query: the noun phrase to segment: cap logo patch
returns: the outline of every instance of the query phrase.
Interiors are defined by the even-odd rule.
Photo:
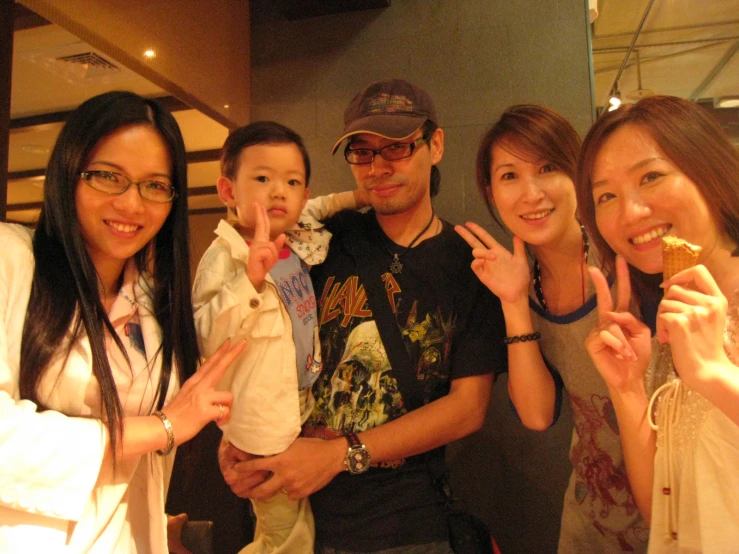
[[[368,100],[365,113],[369,115],[381,113],[413,113],[414,109],[413,101],[405,96],[399,95],[390,95],[386,93],[382,93]]]

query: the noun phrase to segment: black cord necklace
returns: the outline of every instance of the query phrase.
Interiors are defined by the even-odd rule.
[[[541,286],[541,274],[539,264],[537,259],[534,260],[533,275],[533,288],[540,305],[544,310],[548,312],[547,306]],[[587,258],[589,250],[589,243],[586,231],[583,224],[581,222],[580,227],[582,236],[583,248],[583,263],[587,263]],[[585,304],[585,283],[581,274],[582,284],[582,303]]]
[[[400,258],[412,248],[420,238],[430,227],[435,218],[435,214],[432,209],[431,217],[426,225],[416,236],[404,250],[400,253],[392,252],[385,238],[384,232],[382,232],[381,236],[383,244],[388,253],[394,257],[389,267],[389,271],[394,274],[401,274],[404,265],[400,262]]]

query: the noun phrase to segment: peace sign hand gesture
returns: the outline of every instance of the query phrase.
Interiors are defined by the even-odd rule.
[[[174,397],[162,409],[170,421],[174,431],[175,446],[192,439],[209,421],[215,421],[220,425],[226,423],[230,419],[233,395],[230,391],[216,390],[216,386],[230,365],[244,349],[246,343],[242,340],[232,343],[227,339],[198,369],[195,374],[188,378]]]
[[[267,274],[277,262],[279,254],[285,243],[286,238],[284,233],[279,235],[274,241],[270,241],[270,221],[265,207],[255,201],[254,206],[255,225],[254,236],[249,247],[249,258],[246,271],[248,278],[256,290],[261,291]]]
[[[607,280],[599,269],[592,267],[588,269],[596,290],[598,305],[599,325],[588,334],[585,345],[597,369],[609,388],[618,392],[627,392],[643,389],[643,379],[651,357],[651,334],[649,328],[628,311],[630,302],[631,291],[628,267],[625,260],[619,256],[616,260],[617,288],[617,300],[615,312]]]
[[[472,253],[474,257],[471,267],[480,281],[486,286],[504,303],[513,303],[523,299],[527,302],[530,277],[529,267],[525,252],[523,241],[518,237],[513,238],[514,252],[510,252],[500,244],[480,226],[468,221],[464,226],[455,225],[455,231],[473,248]]]

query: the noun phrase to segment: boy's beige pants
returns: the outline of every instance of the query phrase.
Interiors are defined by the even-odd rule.
[[[267,500],[251,500],[257,520],[255,531],[254,541],[243,548],[238,554],[313,554],[315,533],[313,516],[308,498],[297,500],[290,500],[287,494],[279,492]]]

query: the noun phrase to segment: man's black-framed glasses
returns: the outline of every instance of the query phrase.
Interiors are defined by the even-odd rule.
[[[380,154],[386,161],[395,161],[407,158],[411,156],[416,148],[428,140],[427,136],[422,136],[411,142],[396,142],[377,150],[366,148],[351,149],[351,143],[347,144],[344,154],[345,159],[349,164],[356,165],[363,165],[373,163],[376,154]]]
[[[177,195],[172,185],[162,181],[152,180],[133,181],[129,178],[119,173],[115,172],[100,170],[85,171],[80,173],[80,178],[84,181],[92,188],[101,192],[113,195],[119,195],[125,193],[131,185],[136,185],[140,194],[143,199],[159,203],[165,203],[172,202]]]

